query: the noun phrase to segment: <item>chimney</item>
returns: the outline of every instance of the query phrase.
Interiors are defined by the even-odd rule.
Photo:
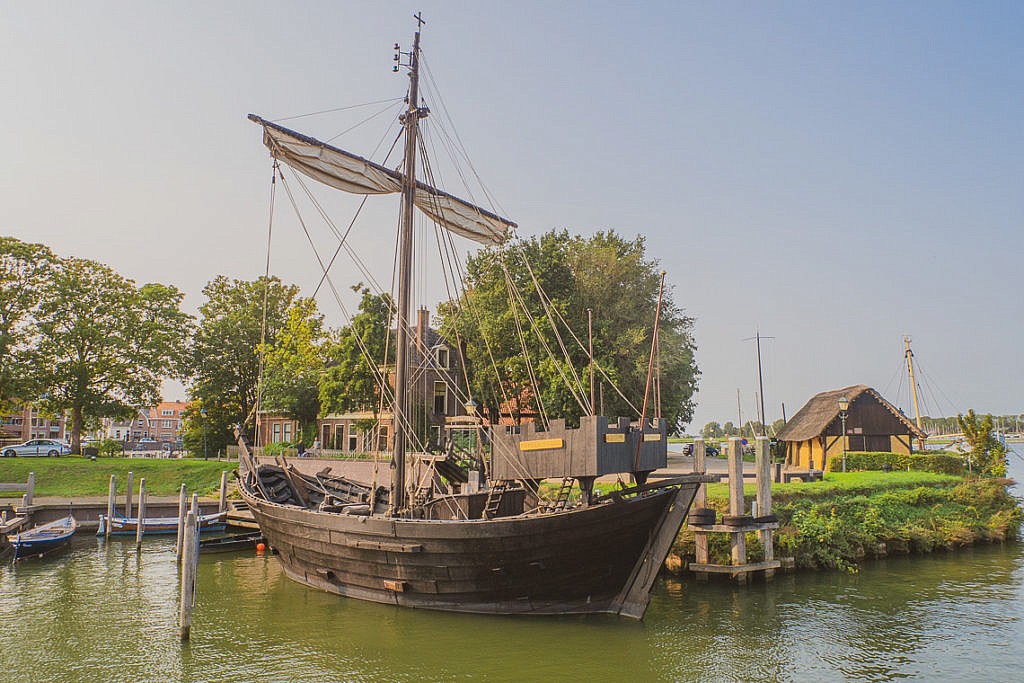
[[[429,327],[430,319],[430,311],[425,307],[420,307],[417,312],[417,330],[416,328],[417,346],[421,349],[425,349],[425,342],[426,332]]]

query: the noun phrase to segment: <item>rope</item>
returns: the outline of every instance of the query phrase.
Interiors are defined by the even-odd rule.
[[[255,422],[257,426],[254,442],[254,446],[260,446],[260,437],[258,417],[262,401],[262,397],[265,356],[266,330],[269,286],[269,276],[271,253],[273,220],[276,195],[276,180],[279,173],[279,163],[275,158],[272,168],[272,178],[269,208],[268,230],[264,279],[264,292],[262,312],[257,381],[257,391],[255,409]]]

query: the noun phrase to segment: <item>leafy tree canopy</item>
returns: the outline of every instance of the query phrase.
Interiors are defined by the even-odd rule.
[[[351,288],[361,295],[359,311],[339,333],[328,351],[329,362],[326,371],[321,374],[319,385],[319,396],[322,412],[326,414],[368,410],[377,414],[379,400],[378,367],[394,359],[394,350],[388,345],[392,308],[390,295],[375,295],[360,283]],[[387,346],[388,359],[384,359]]]
[[[207,301],[199,308],[201,317],[188,357],[192,374],[189,392],[193,405],[186,417],[185,440],[193,446],[202,443],[204,429],[211,451],[219,450],[234,439],[230,431],[236,425],[245,425],[251,434],[255,424],[255,410],[260,369],[259,348],[262,342],[272,349],[287,323],[289,310],[298,295],[298,287],[284,284],[276,277],[246,281],[219,276],[206,285],[203,291]],[[264,298],[266,302],[265,337],[264,332]],[[203,408],[208,412],[204,419],[200,414]]]
[[[35,316],[56,257],[45,245],[22,242],[12,237],[0,236],[0,412],[13,408],[14,402],[33,400],[38,388],[32,386],[28,353],[37,340]]]
[[[629,240],[612,231],[600,232],[588,238],[569,235],[567,231],[553,230],[538,237],[518,239],[502,248],[483,249],[468,261],[462,297],[440,306],[441,334],[464,349],[473,396],[494,419],[502,403],[518,417],[538,409],[573,422],[586,413],[589,396],[587,308],[593,312],[594,359],[598,368],[594,411],[611,416],[638,416],[643,400],[660,277],[656,262],[646,256],[644,238]],[[666,290],[661,313],[660,349],[661,409],[672,430],[679,430],[692,417],[698,372],[694,359],[691,318],[684,315]],[[538,296],[538,285],[547,298]],[[633,404],[621,397],[613,385]]]
[[[320,409],[319,380],[325,365],[327,355],[327,337],[323,325],[323,316],[319,314],[315,301],[310,298],[298,298],[293,301],[287,311],[285,321],[273,345],[267,344],[264,355],[264,370],[263,409],[269,412],[280,413],[297,420],[305,431],[315,424]]]
[[[981,474],[1000,477],[1005,476],[1007,464],[1007,447],[996,438],[993,432],[993,415],[986,415],[979,418],[971,408],[966,415],[958,414],[957,421],[964,436],[971,448],[970,458]]]
[[[44,408],[53,412],[70,411],[72,422],[72,450],[79,453],[82,425],[90,419],[131,415],[140,406],[150,406],[159,402],[161,381],[165,376],[182,377],[185,371],[185,351],[191,331],[192,317],[179,310],[183,294],[173,286],[149,283],[140,288],[105,265],[85,259],[65,258],[55,262],[42,289],[43,295],[36,311],[37,347],[31,351],[29,361],[37,386],[47,387],[40,400]]]

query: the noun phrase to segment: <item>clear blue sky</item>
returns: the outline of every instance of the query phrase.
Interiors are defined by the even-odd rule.
[[[7,3],[0,19],[0,120],[6,133],[0,182],[0,232],[48,244],[61,254],[96,258],[137,280],[171,282],[186,291],[188,308],[199,306],[202,286],[217,273],[252,279],[262,273],[268,213],[270,162],[247,112],[279,117],[402,96],[406,79],[390,73],[392,42],[410,43],[413,11],[422,10],[428,22],[423,39],[427,62],[480,176],[524,235],[559,227],[585,234],[604,227],[644,236],[668,273],[676,301],[694,317],[702,379],[694,424],[735,418],[738,388],[745,420],[754,414],[755,372],[753,330],[775,337],[764,345],[768,418],[778,418],[783,400],[790,415],[817,391],[865,382],[896,400],[903,334],[910,334],[926,377],[928,412],[1024,410],[1018,395],[1024,383],[1019,341],[1024,335],[1018,284],[1024,256],[1024,40],[1024,4],[1008,2],[702,2],[628,3],[512,2],[247,2]],[[274,272],[311,290],[318,273],[294,221],[283,216],[275,223]],[[392,207],[368,211],[369,227],[352,237],[376,267],[390,263]],[[294,122],[312,134],[330,137],[375,108]],[[337,140],[344,147],[368,155],[386,130],[380,118]],[[341,201],[337,221],[345,225],[352,210]],[[321,305],[334,321],[339,312],[329,299]]]

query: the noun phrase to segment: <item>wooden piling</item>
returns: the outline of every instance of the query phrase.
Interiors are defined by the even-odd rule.
[[[179,619],[180,637],[182,642],[188,642],[190,637],[191,620],[195,599],[195,583],[198,555],[197,530],[197,518],[194,512],[190,510],[186,516],[182,558],[181,559],[181,578]]]
[[[694,459],[693,472],[699,474],[706,474],[706,447],[703,437],[694,439],[693,450]],[[708,538],[707,534],[702,532],[695,532],[695,559],[698,564],[709,564]],[[707,504],[707,495],[706,484],[701,483],[698,487],[693,504],[693,508],[705,508]],[[700,573],[698,577],[707,579],[707,573]]]
[[[23,498],[24,507],[28,508],[33,505],[35,478],[35,473],[30,471],[28,478],[26,492]]]
[[[191,501],[191,510],[194,514],[198,523],[198,521],[201,515],[200,507],[198,501],[198,493],[193,493]]]
[[[186,485],[183,483],[180,488],[179,497],[178,516],[178,520],[176,542],[176,557],[180,561],[182,554],[185,521],[186,517],[186,503],[187,499],[186,492]]]
[[[129,518],[132,517],[133,499],[132,500],[133,478],[133,472],[129,471],[127,475],[126,506],[125,511],[125,517]]]
[[[729,439],[728,452],[729,496],[729,511],[731,516],[744,516],[743,475],[742,445],[739,438],[733,437]],[[745,534],[741,532],[731,533],[731,562],[734,567],[746,564],[746,549]],[[736,575],[736,579],[740,584],[746,581],[745,573]]]
[[[227,495],[228,473],[227,471],[222,471],[220,483],[219,498],[218,512],[224,512],[227,507]]]
[[[141,548],[142,541],[144,534],[146,507],[146,497],[145,478],[140,478],[138,502],[138,517],[137,522],[136,545],[137,550]]]
[[[105,530],[105,537],[109,537],[111,531],[112,521],[114,517],[116,488],[116,476],[111,474],[108,491],[108,500]]]
[[[756,474],[756,495],[758,515],[763,517],[771,514],[772,503],[771,501],[772,467],[769,438],[760,435],[756,440],[755,452]],[[774,561],[773,534],[773,529],[763,528],[758,532],[764,551],[764,559],[766,563]],[[774,576],[774,569],[765,569],[765,578],[770,578]]]

